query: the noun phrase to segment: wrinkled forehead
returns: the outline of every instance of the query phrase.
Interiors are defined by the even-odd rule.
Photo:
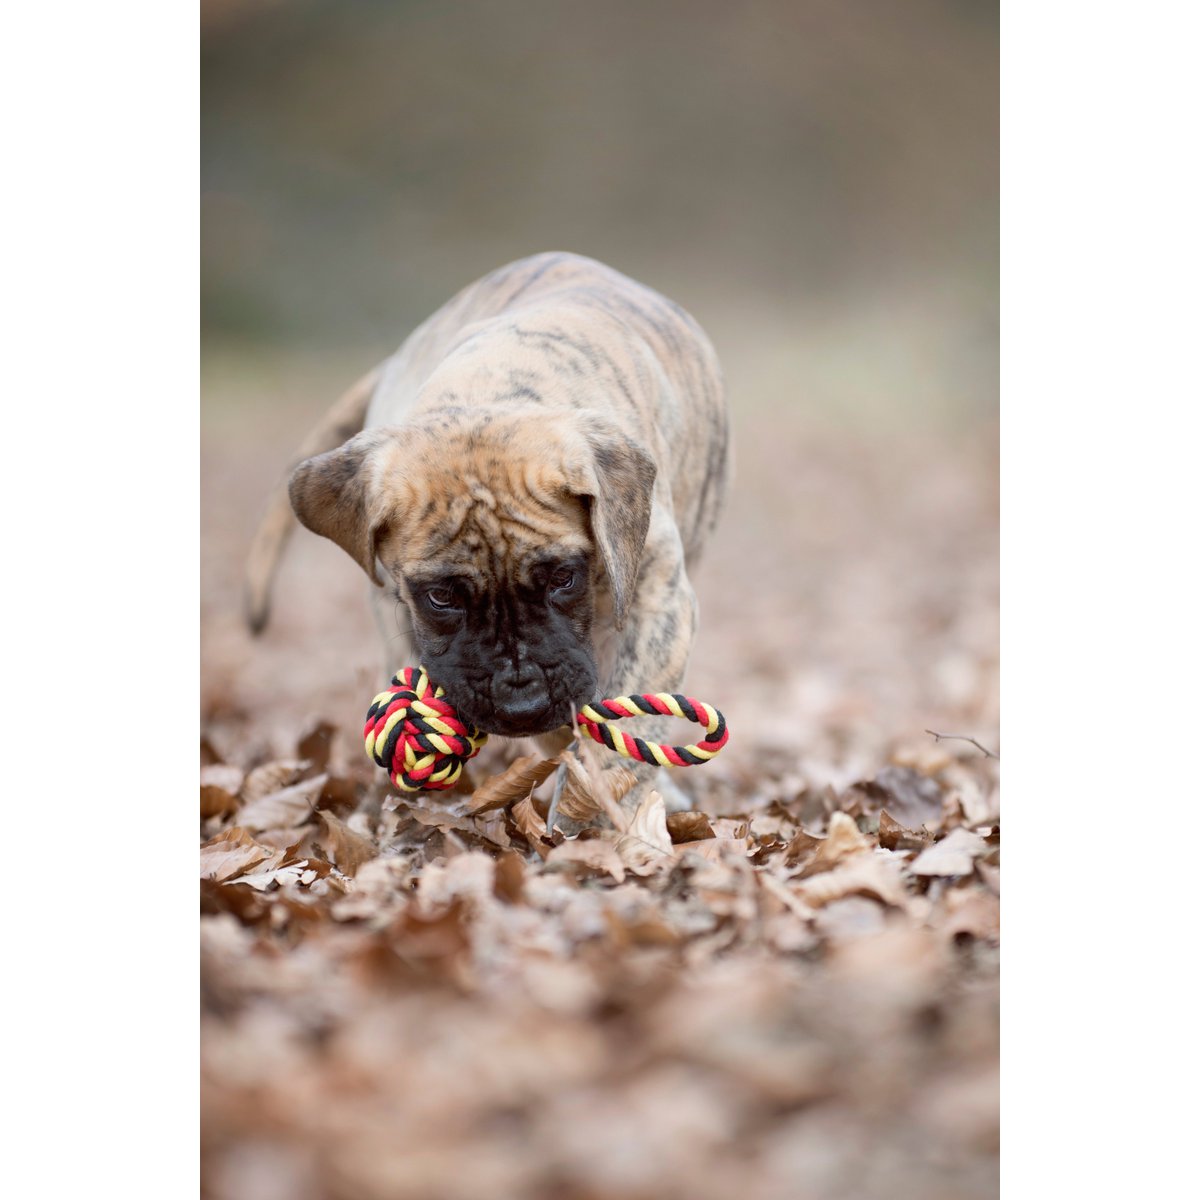
[[[410,580],[456,576],[486,587],[491,580],[531,584],[539,572],[566,562],[588,559],[592,548],[587,511],[582,499],[570,493],[554,472],[541,472],[529,466],[516,479],[491,477],[469,468],[456,475],[440,479],[403,518],[386,544],[384,566]]]

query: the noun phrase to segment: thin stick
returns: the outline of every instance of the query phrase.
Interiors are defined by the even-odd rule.
[[[939,742],[943,740],[963,740],[973,745],[983,753],[986,757],[998,760],[999,756],[989,750],[974,738],[966,735],[950,735],[939,733],[929,729],[924,731],[935,738],[935,742]]]

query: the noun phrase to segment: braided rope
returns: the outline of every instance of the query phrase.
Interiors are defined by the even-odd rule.
[[[702,764],[716,755],[727,744],[728,732],[724,716],[718,710],[686,696],[667,693],[649,693],[593,702],[579,711],[579,725],[592,739],[625,757],[664,766],[688,766]],[[659,715],[679,717],[704,726],[707,737],[699,743],[685,746],[669,746],[647,741],[610,728],[612,722],[640,715]]]
[[[458,781],[465,763],[477,754],[487,740],[487,735],[462,722],[452,705],[442,699],[443,689],[432,684],[423,668],[404,668],[393,677],[390,688],[376,696],[368,712],[364,732],[366,752],[377,764],[386,770],[397,789],[407,792],[450,789]]]
[[[364,736],[367,755],[387,771],[397,789],[407,792],[450,789],[458,781],[465,763],[485,745],[488,735],[463,722],[438,686],[433,685],[423,667],[403,669],[394,676],[389,688],[375,697],[367,714]],[[691,766],[707,762],[723,748],[729,738],[725,719],[719,710],[688,697],[669,693],[651,693],[594,701],[579,711],[579,728],[592,739],[627,758],[663,766]],[[650,742],[610,728],[614,721],[642,715],[674,716],[703,725],[707,736],[697,744],[671,746]]]

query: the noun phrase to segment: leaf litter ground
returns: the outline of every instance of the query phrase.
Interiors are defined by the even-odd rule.
[[[299,541],[282,575],[274,627],[255,643],[237,625],[237,568],[259,492],[290,443],[281,429],[206,433],[201,786],[202,1143],[205,1194],[230,1200],[509,1198],[965,1198],[996,1195],[998,1122],[999,764],[966,742],[935,742],[923,730],[969,733],[997,750],[994,484],[991,449],[965,437],[812,436],[798,453],[749,419],[741,437],[764,460],[738,495],[698,583],[705,619],[690,690],[726,711],[734,740],[713,764],[676,775],[694,794],[697,812],[667,815],[654,797],[629,814],[599,784],[586,756],[564,800],[573,818],[597,822],[576,838],[545,830],[551,771],[528,744],[492,742],[459,793],[401,800],[362,755],[357,726],[383,672],[353,568],[313,540]]]

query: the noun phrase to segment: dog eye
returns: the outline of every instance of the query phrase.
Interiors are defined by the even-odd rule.
[[[438,587],[429,590],[426,594],[426,600],[431,607],[436,610],[443,610],[455,608],[455,597],[453,589],[446,587]]]
[[[572,569],[563,567],[558,569],[550,576],[549,585],[554,591],[566,591],[574,586],[576,579],[575,573]]]

